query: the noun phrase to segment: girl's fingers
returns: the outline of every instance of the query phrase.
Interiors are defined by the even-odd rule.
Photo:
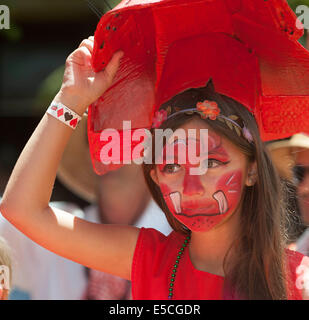
[[[85,39],[80,43],[79,48],[82,47],[86,47],[90,52],[91,53],[92,53],[94,44],[94,42],[88,39]]]
[[[91,53],[89,50],[86,46],[81,46],[75,50],[67,59],[67,64],[74,63],[76,63],[80,65],[84,65],[86,63],[88,64],[91,59]]]
[[[104,70],[102,71],[108,79],[112,80],[114,77],[119,67],[121,58],[122,58],[123,54],[123,52],[121,51],[117,51],[113,56],[112,58]]]
[[[90,60],[91,56],[91,52],[88,47],[84,46],[82,46],[77,49],[77,50],[79,54],[84,56],[85,58],[89,58]]]
[[[98,83],[102,84],[101,89],[104,90],[103,92],[108,89],[110,85],[111,85],[116,74],[120,64],[120,60],[123,55],[123,52],[118,52],[114,54],[112,58],[108,64],[105,68],[105,69],[95,74],[95,77],[98,82]]]
[[[94,36],[90,36],[89,35],[88,40],[93,41],[94,41]]]

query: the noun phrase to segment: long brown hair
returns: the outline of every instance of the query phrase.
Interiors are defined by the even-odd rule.
[[[206,87],[188,90],[177,95],[163,105],[161,109],[170,106],[179,110],[194,107],[196,103],[205,99],[217,102],[222,114],[226,116],[236,115],[242,119],[244,124],[251,132],[253,139],[252,143],[232,130],[225,124],[219,121],[205,120],[209,127],[232,142],[246,155],[249,162],[256,161],[257,165],[257,180],[253,187],[245,187],[242,197],[242,206],[240,218],[240,232],[225,256],[224,263],[225,278],[226,298],[265,299],[287,299],[287,283],[285,249],[285,235],[284,204],[281,183],[270,159],[268,152],[260,138],[259,131],[254,117],[243,105],[228,97],[215,92],[211,81]],[[155,168],[155,164],[144,164],[143,168],[146,181],[154,199],[166,215],[169,222],[174,230],[183,233],[190,233],[190,231],[174,218],[167,207],[159,187],[155,184],[150,175],[150,171]],[[162,123],[161,129],[170,128],[174,130],[198,115],[188,115],[184,113],[180,113]]]

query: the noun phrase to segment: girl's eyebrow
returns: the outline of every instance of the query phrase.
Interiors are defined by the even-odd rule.
[[[227,158],[228,159],[230,158],[229,154],[225,149],[222,144],[223,144],[222,138],[215,135],[215,136],[210,135],[210,136],[216,144],[211,146],[213,147],[210,151],[208,148],[207,157],[208,157],[212,155],[216,155]],[[188,146],[188,142],[190,138],[184,139],[180,139],[177,137],[173,137],[176,139],[164,145],[164,148],[165,152],[168,148],[168,144],[170,148],[171,147],[175,147],[178,144],[182,143]],[[177,152],[173,152],[173,158],[171,158],[171,154],[165,153],[163,160],[165,162],[173,159],[177,161],[178,159],[178,154]],[[196,138],[193,140],[197,143],[201,142],[199,138]],[[219,137],[219,142],[218,140]],[[204,156],[206,155],[205,153]]]
[[[224,149],[221,142],[220,145],[216,146],[214,149],[210,150],[209,149],[208,155],[217,155],[215,154],[227,157],[229,157],[229,153],[225,150],[225,147]]]
[[[188,140],[190,139],[183,140],[185,139],[178,139],[178,138],[174,140],[170,143],[170,145],[174,145],[178,143],[186,143],[184,144],[188,145]],[[200,142],[200,139],[192,139],[192,138],[189,140],[194,140],[196,142]]]
[[[186,145],[187,145],[187,141],[182,139],[176,139],[173,141],[172,142],[170,145],[175,145],[181,143],[185,144]]]
[[[212,155],[216,155],[219,156],[224,157],[223,161],[227,161],[230,160],[230,157],[228,153],[223,150],[220,152],[221,151],[216,151],[210,152],[207,154],[207,158]],[[163,159],[163,162],[167,162],[169,160],[175,160],[177,161],[179,157],[177,152],[176,151],[173,155],[169,154],[165,155]]]
[[[227,152],[224,150],[218,151],[220,150],[214,150],[207,153],[210,154],[222,154],[227,155]]]

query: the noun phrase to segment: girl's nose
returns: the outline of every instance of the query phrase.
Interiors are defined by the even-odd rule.
[[[190,175],[189,172],[186,172],[184,179],[183,188],[183,194],[186,195],[190,196],[197,195],[203,195],[205,191],[200,179],[201,176],[199,175]]]

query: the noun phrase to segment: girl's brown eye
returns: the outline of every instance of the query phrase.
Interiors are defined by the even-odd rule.
[[[170,174],[178,172],[180,169],[180,165],[176,164],[168,164],[164,166],[163,171],[164,172]]]
[[[220,161],[213,159],[209,159],[205,161],[208,162],[208,168],[214,168],[219,166],[221,162],[222,161]]]
[[[221,160],[213,159],[206,159],[204,165],[209,168],[215,168],[221,166],[219,165],[224,165],[229,163],[229,161],[225,162],[219,161]]]

